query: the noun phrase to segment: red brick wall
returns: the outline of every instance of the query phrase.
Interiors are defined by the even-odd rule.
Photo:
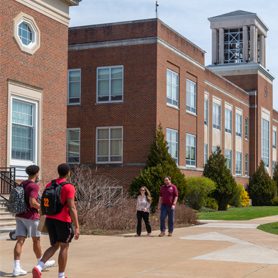
[[[0,106],[0,166],[7,166],[7,115],[8,91],[7,80],[9,79],[37,87],[42,89],[43,108],[42,123],[42,164],[41,164],[43,180],[47,180],[56,176],[56,165],[65,161],[65,150],[66,110],[67,84],[67,52],[68,30],[66,26],[35,11],[15,1],[7,0],[2,0],[0,7],[1,29],[0,48],[1,46],[0,67],[0,95],[1,99]],[[21,11],[33,17],[41,33],[41,46],[33,56],[21,51],[13,36],[13,20]]]

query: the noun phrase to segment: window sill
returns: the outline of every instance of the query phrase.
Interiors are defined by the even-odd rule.
[[[110,101],[96,102],[95,105],[108,104],[120,104],[124,102],[123,100],[119,101]]]
[[[174,105],[168,104],[167,102],[167,107],[172,108],[178,110],[179,110],[179,107]]]
[[[191,111],[187,110],[186,109],[186,113],[191,115],[197,117],[197,114]]]
[[[66,105],[71,106],[81,106],[81,103],[69,103]]]

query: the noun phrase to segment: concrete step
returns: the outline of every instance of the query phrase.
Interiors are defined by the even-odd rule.
[[[11,225],[9,226],[1,226],[0,229],[0,234],[9,233],[11,231],[12,231],[16,229],[16,226]]]
[[[0,218],[0,222],[9,220],[13,221],[11,220],[15,221],[15,217],[11,214],[7,213],[9,214],[1,215]]]
[[[0,231],[2,227],[8,227],[12,226],[15,227],[15,222],[16,224],[15,220],[11,221],[13,220],[8,220],[4,221],[0,221]]]

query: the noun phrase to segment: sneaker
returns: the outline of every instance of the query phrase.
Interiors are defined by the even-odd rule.
[[[48,260],[44,265],[44,266],[42,270],[44,270],[48,268],[53,267],[55,264],[55,260]]]
[[[150,237],[151,235],[151,233],[147,233],[147,236]]]
[[[32,271],[32,277],[35,278],[41,278],[42,276],[42,275],[38,268],[36,267],[34,267]]]
[[[159,237],[164,237],[165,236],[165,232],[161,232],[159,235]]]
[[[172,233],[168,233],[168,236],[171,237],[172,235]]]
[[[27,273],[28,272],[20,268],[16,268],[14,269],[12,275],[13,273],[13,277],[22,276],[26,275]]]

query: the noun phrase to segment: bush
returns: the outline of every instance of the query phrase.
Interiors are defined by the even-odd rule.
[[[255,206],[271,205],[272,203],[272,199],[276,196],[277,192],[277,189],[275,183],[270,177],[265,168],[263,161],[262,160],[258,168],[251,178],[250,183],[248,188],[250,197],[251,197],[252,201],[252,205]]]
[[[273,174],[273,181],[275,182],[277,191],[278,191],[278,164],[276,161]]]
[[[236,207],[241,207],[241,193],[244,189],[243,185],[239,183],[237,183],[231,200],[229,203],[229,205]]]
[[[218,205],[217,201],[213,198],[209,197],[211,198],[207,198],[206,202],[205,207],[213,210],[218,210]]]
[[[202,207],[206,205],[208,196],[215,190],[216,186],[216,185],[213,181],[208,178],[202,177],[189,177],[191,178],[186,178],[186,182],[185,199],[187,205],[192,208],[198,210]]]
[[[168,151],[167,143],[163,134],[161,125],[157,130],[154,140],[151,146],[150,153],[146,164],[146,168],[141,171],[139,175],[133,181],[130,186],[129,191],[130,195],[133,197],[137,196],[140,187],[144,185],[150,190],[153,200],[151,207],[154,212],[158,203],[160,190],[160,186],[163,184],[165,176],[171,176],[171,182],[176,185],[179,192],[179,198],[178,200],[180,203],[184,201],[185,193],[186,181],[184,176],[178,168],[175,162],[172,158]]]
[[[244,189],[244,190],[241,191],[241,206],[244,207],[248,207],[250,204],[250,200],[248,192]]]
[[[230,171],[226,165],[226,161],[225,157],[221,154],[221,150],[218,146],[217,149],[210,157],[204,169],[204,176],[209,178],[215,182],[217,186],[214,192],[213,196],[217,202],[219,210],[226,210],[228,205],[232,198],[236,188],[236,183]]]
[[[277,196],[273,198],[272,201],[272,205],[274,206],[278,206],[278,197]]]

